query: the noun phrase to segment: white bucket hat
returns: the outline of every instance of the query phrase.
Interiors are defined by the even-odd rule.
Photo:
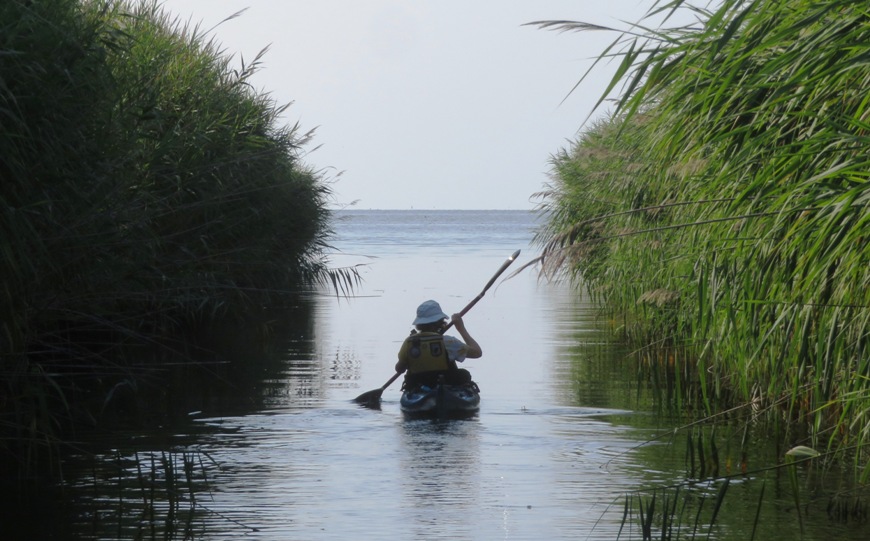
[[[438,322],[449,317],[442,310],[439,304],[433,300],[429,300],[424,302],[417,308],[416,315],[417,316],[413,323],[415,325]]]

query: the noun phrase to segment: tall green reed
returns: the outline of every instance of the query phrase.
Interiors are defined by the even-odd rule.
[[[691,10],[700,21],[695,26],[646,30],[640,25],[620,34],[598,59],[621,61],[611,88],[625,88],[611,117],[587,129],[574,146],[553,156],[553,184],[541,197],[550,222],[539,238],[545,263],[574,273],[613,310],[628,312],[646,337],[681,344],[693,350],[710,414],[725,390],[738,392],[740,400],[772,403],[787,395],[779,414],[812,432],[811,443],[835,446],[867,438],[868,384],[867,369],[870,266],[866,238],[869,193],[867,180],[868,116],[868,20],[864,3],[853,1],[816,2],[724,1],[708,11],[679,0],[657,3],[654,11]],[[584,31],[588,23],[538,22],[540,27]]]
[[[36,2],[10,0],[0,4],[0,179],[0,276],[0,352],[3,387],[0,396],[0,425],[13,437],[50,446],[75,419],[93,421],[93,412],[80,412],[80,398],[89,387],[115,389],[115,383],[136,382],[141,375],[124,360],[123,348],[155,344],[161,335],[216,318],[241,318],[324,281],[350,288],[358,277],[350,269],[329,270],[325,253],[330,238],[329,178],[302,159],[314,133],[281,123],[285,108],[251,86],[250,78],[260,67],[261,55],[235,68],[231,57],[202,29],[180,23],[154,1],[50,0]]]

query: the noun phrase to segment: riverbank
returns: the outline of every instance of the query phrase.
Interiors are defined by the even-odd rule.
[[[173,18],[153,2],[84,2],[77,0],[30,2],[13,0],[0,6],[4,117],[0,138],[2,149],[0,199],[0,273],[5,281],[0,293],[0,371],[4,375],[0,393],[0,453],[11,458],[6,464],[51,471],[33,455],[53,456],[53,450],[78,422],[97,424],[101,412],[122,394],[146,385],[161,368],[158,356],[142,358],[138,350],[165,347],[176,353],[166,337],[206,327],[213,321],[238,322],[258,315],[263,306],[286,303],[301,291],[331,277],[341,283],[353,274],[328,271],[323,250],[329,239],[328,181],[300,157],[311,136],[298,126],[282,126],[278,117],[287,107],[252,89],[247,80],[259,67],[259,56],[238,70],[210,36]]]
[[[663,30],[667,43],[652,33],[622,34],[624,67],[613,82],[630,90],[618,98],[618,109],[552,158],[554,184],[542,201],[550,222],[540,241],[549,270],[572,272],[615,315],[619,332],[631,339],[645,358],[671,372],[676,388],[693,389],[694,406],[708,415],[742,404],[784,418],[793,428],[790,441],[853,460],[857,476],[866,480],[866,447],[870,440],[870,339],[870,243],[865,242],[870,201],[865,154],[870,146],[866,121],[870,71],[854,44],[869,28],[863,3],[761,2],[724,1],[713,12],[698,12],[702,22],[690,29]],[[571,22],[555,28],[572,29]]]

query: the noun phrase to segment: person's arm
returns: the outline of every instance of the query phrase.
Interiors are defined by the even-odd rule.
[[[402,373],[406,371],[408,366],[407,355],[407,339],[401,347],[398,356],[398,361],[395,367],[396,373]]]
[[[482,355],[482,349],[473,337],[468,333],[461,315],[457,313],[451,316],[451,320],[458,333],[460,334],[467,347],[466,352],[466,358],[480,358]]]

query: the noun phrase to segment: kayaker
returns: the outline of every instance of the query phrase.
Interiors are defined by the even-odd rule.
[[[426,384],[431,385],[437,382],[442,375],[443,381],[450,384],[459,384],[472,382],[471,374],[467,370],[458,368],[457,363],[462,362],[467,358],[478,358],[482,356],[482,349],[476,341],[469,333],[460,314],[453,314],[450,319],[463,340],[443,333],[449,319],[435,300],[428,300],[419,305],[413,322],[415,328],[402,344],[398,354],[399,359],[395,368],[397,373],[402,373],[407,371],[403,385],[403,389]]]

